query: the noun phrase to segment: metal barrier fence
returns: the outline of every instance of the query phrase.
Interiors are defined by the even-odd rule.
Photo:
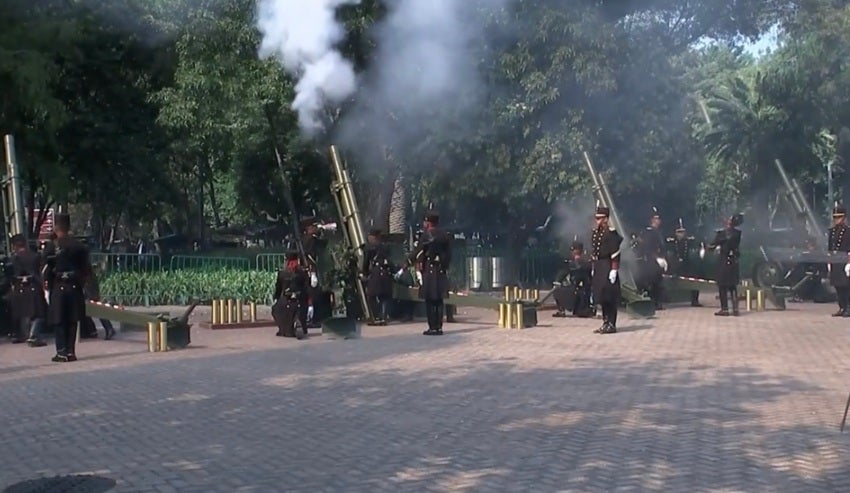
[[[276,271],[281,268],[285,262],[285,254],[279,253],[269,253],[265,254],[257,254],[255,260],[255,269],[262,271]]]
[[[93,253],[90,255],[93,266],[98,267],[104,272],[113,271],[145,272],[153,272],[162,270],[162,257],[158,254],[140,254],[118,253]]]
[[[169,265],[169,270],[196,269],[222,269],[249,270],[251,267],[249,258],[240,257],[214,257],[198,256],[176,255],[171,257]]]
[[[526,250],[512,254],[499,251],[474,248],[457,248],[449,271],[452,286],[461,289],[497,290],[508,284],[537,287],[551,282],[563,260],[557,253],[548,251]],[[249,271],[275,272],[283,265],[285,258],[284,253],[262,253],[254,256],[253,260],[247,257],[229,256],[176,255],[171,257],[167,265],[167,270],[208,270],[227,269]],[[91,253],[92,265],[99,266],[102,272],[135,272],[142,273],[163,271],[166,267],[160,254],[102,253]]]

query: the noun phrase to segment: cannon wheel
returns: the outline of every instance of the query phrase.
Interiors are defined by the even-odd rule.
[[[754,268],[752,277],[754,285],[761,288],[769,288],[776,285],[780,280],[782,276],[782,271],[780,266],[775,262],[759,262]]]

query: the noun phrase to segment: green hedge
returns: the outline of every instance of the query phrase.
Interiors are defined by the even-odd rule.
[[[132,306],[151,305],[185,305],[194,299],[206,304],[215,299],[240,299],[248,302],[269,303],[272,297],[276,273],[272,272],[218,269],[214,270],[189,270],[150,272],[111,272],[100,281],[100,297],[107,302]]]

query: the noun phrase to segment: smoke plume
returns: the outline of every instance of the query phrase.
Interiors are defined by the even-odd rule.
[[[291,106],[298,114],[299,124],[305,135],[310,136],[323,129],[322,112],[326,104],[338,104],[356,91],[356,79],[352,63],[345,59],[334,46],[346,36],[344,26],[335,19],[336,9],[341,6],[358,4],[361,0],[260,0],[258,7],[258,28],[263,36],[259,51],[261,57],[276,57],[282,64],[284,69],[298,81],[295,88],[296,96]]]
[[[471,127],[466,123],[474,111],[481,108],[489,90],[480,73],[483,52],[488,42],[485,26],[510,0],[390,0],[387,15],[372,30],[377,43],[376,53],[356,97],[356,103],[345,114],[337,128],[337,139],[361,161],[366,163],[383,160],[387,149],[393,155],[408,158],[421,155],[434,136],[441,137],[462,138]]]

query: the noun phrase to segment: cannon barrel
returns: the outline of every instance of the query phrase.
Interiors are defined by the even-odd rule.
[[[800,187],[796,180],[789,177],[783,165],[779,159],[775,159],[774,161],[781,178],[786,188],[786,197],[791,203],[797,213],[805,216],[807,223],[808,232],[816,238],[818,246],[825,248],[825,234],[819,222],[814,215],[807,203]]]
[[[12,235],[22,234],[26,237],[28,230],[25,217],[18,164],[16,157],[14,139],[13,135],[5,135],[4,139],[5,153],[5,175],[3,179],[2,197],[3,203],[3,211],[7,233],[6,238],[6,251],[11,252],[10,239]]]
[[[365,261],[365,236],[360,214],[349,174],[336,146],[332,145],[328,149],[328,155],[334,179],[331,185],[331,190],[339,215],[339,222],[344,234],[348,248],[356,256],[358,273]],[[370,308],[365,293],[365,287],[359,276],[355,275],[354,280],[358,298],[364,315],[367,319],[371,318]]]

